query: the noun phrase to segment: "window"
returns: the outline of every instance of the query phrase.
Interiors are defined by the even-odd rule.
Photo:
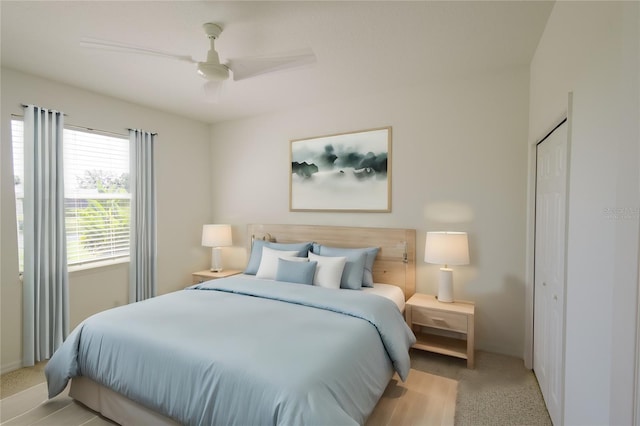
[[[129,179],[129,141],[124,137],[115,137],[88,131],[65,128],[63,133],[64,150],[65,208],[68,265],[72,266],[92,262],[129,256],[129,228],[130,206]],[[23,185],[24,180],[23,173],[23,121],[13,119],[12,124],[16,202],[21,271],[23,267],[23,223],[22,202],[24,194]]]
[[[24,271],[24,248],[23,227],[24,219],[23,215],[24,181],[24,163],[23,122],[20,120],[12,120],[11,125],[14,177],[14,185],[16,201],[16,211],[18,235],[19,270]]]

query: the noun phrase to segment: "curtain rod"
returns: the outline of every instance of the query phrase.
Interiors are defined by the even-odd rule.
[[[65,116],[67,116],[67,114],[61,111],[57,110],[52,110],[47,108],[47,110],[51,111],[52,112],[57,112],[61,113]],[[21,106],[24,107],[34,106],[36,105],[31,105],[22,103]],[[37,107],[40,108],[42,107]]]
[[[129,135],[120,134],[120,133],[102,130],[89,127],[70,124],[66,124],[66,127],[87,130],[104,134],[107,135],[112,135],[122,137],[126,137]],[[140,129],[127,128],[125,129],[129,131],[134,130],[138,130]],[[159,134],[156,132],[151,132],[151,135],[156,136]],[[22,103],[22,107],[29,107],[29,105]],[[18,117],[23,117],[23,116],[16,114],[11,115]],[[65,116],[69,116],[65,113],[61,113]],[[61,111],[53,110],[59,112]]]
[[[128,138],[128,135],[120,133],[93,128],[86,126],[76,125],[68,123],[65,123],[65,128],[89,131],[105,135],[106,136],[113,136],[123,138]],[[18,114],[13,114],[12,112],[11,116],[19,118],[23,120],[25,116]]]
[[[141,131],[143,130],[131,128],[127,128],[127,130],[132,131]],[[158,133],[156,132],[150,132],[150,134],[154,136],[158,135]]]
[[[91,127],[75,125],[71,124],[68,124],[64,126],[67,127],[82,130],[88,130],[94,132],[103,134],[107,136],[112,135],[110,136],[115,136],[123,138],[128,138],[128,135],[123,134],[115,132],[98,129],[92,128]]]
[[[128,136],[119,133],[111,132],[104,130],[94,129],[90,127],[81,126],[77,126],[69,123],[68,127],[74,127],[80,129],[90,130],[94,132],[98,132],[108,134],[119,136]],[[61,111],[55,110],[51,110],[49,111],[61,112],[66,118],[67,114]],[[127,127],[127,130],[144,131],[139,129],[132,129],[131,127]],[[34,105],[21,104],[23,108],[31,106],[36,106]],[[152,136],[156,136],[159,134],[156,132],[150,132]],[[18,117],[23,117],[23,116],[12,114]]]

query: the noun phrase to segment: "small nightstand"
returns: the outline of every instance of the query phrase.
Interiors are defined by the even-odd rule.
[[[226,269],[221,272],[213,272],[209,270],[205,270],[192,273],[192,280],[193,284],[198,284],[203,282],[220,278],[223,278],[242,273],[242,271],[238,270],[226,270]]]
[[[406,321],[416,335],[417,341],[414,348],[466,359],[468,368],[474,368],[474,321],[475,307],[473,302],[457,301],[450,303],[439,302],[435,296],[415,293],[406,303],[405,314]],[[444,335],[453,333],[461,338]],[[439,329],[446,333],[438,333]]]

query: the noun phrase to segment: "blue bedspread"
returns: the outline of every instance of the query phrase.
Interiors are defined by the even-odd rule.
[[[85,376],[145,406],[187,425],[235,424],[250,425],[275,424],[362,424],[375,406],[395,369],[403,380],[409,372],[408,349],[416,340],[394,303],[381,297],[356,291],[327,289],[318,287],[261,280],[244,276],[237,276],[201,284],[185,290],[109,310],[88,318],[74,330],[48,363],[45,370],[51,398],[61,392],[71,377]]]

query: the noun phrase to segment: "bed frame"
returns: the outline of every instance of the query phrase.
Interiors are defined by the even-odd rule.
[[[249,250],[254,239],[267,240],[284,243],[312,241],[316,243],[334,247],[350,248],[373,247],[380,248],[373,267],[373,276],[374,282],[396,285],[402,289],[407,301],[415,292],[415,281],[416,229],[371,228],[335,226],[249,224],[247,228]]]
[[[254,239],[262,239],[279,242],[302,242],[311,241],[328,246],[348,248],[375,247],[380,248],[374,264],[373,273],[374,282],[396,285],[403,290],[406,300],[415,293],[415,229],[372,228],[306,225],[279,225],[251,224],[247,227],[249,238],[249,249]],[[153,411],[85,377],[72,378],[69,395],[89,408],[122,425],[179,425],[174,420]]]

